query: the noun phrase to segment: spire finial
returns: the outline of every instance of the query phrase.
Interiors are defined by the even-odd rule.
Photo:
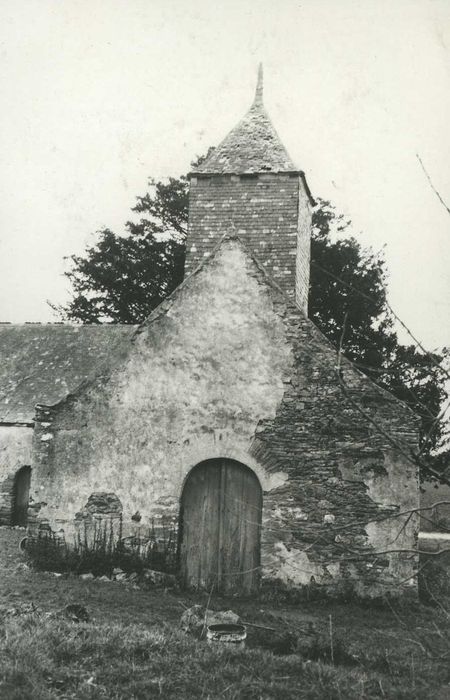
[[[256,89],[254,103],[255,106],[263,106],[263,64],[259,62],[258,75]]]

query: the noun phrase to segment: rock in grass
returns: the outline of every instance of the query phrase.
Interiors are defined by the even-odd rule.
[[[87,609],[83,605],[77,604],[69,604],[61,611],[60,615],[74,622],[88,622],[90,618]]]
[[[197,635],[201,633],[204,625],[204,618],[205,610],[204,606],[197,604],[185,610],[182,615],[180,621],[181,629],[188,633]]]
[[[240,621],[240,617],[231,610],[221,611],[206,610],[204,606],[197,604],[185,610],[181,617],[180,624],[183,630],[191,634],[200,635],[205,625],[220,624],[236,624]]]
[[[218,611],[208,610],[206,614],[206,625],[219,624],[236,624],[240,621],[240,617],[235,613],[231,610],[222,611]]]
[[[176,584],[176,577],[172,574],[168,574],[164,572],[159,571],[150,569],[144,569],[143,573],[143,577],[146,583],[151,584],[157,586],[162,586],[166,588],[173,588]]]
[[[19,562],[14,569],[15,572],[18,572],[27,571],[31,568],[25,563],[23,562]]]
[[[90,573],[80,574],[80,579],[84,581],[88,581],[94,579],[94,574]]]

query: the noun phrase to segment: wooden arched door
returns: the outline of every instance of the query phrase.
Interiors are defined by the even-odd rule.
[[[12,515],[11,519],[12,525],[17,525],[26,526],[28,518],[29,490],[30,490],[31,468],[28,466],[24,466],[16,473],[14,481],[13,492]]]
[[[182,493],[180,513],[180,542],[179,549],[181,581],[188,588],[212,590],[227,593],[251,593],[258,589],[260,574],[260,539],[262,500],[262,491],[258,480],[253,471],[238,462],[227,459],[213,459],[198,464],[189,474]]]

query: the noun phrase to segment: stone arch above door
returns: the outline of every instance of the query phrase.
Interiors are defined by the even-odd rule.
[[[254,457],[249,450],[230,443],[226,440],[217,439],[214,435],[214,439],[209,439],[202,441],[197,441],[190,445],[186,446],[182,453],[180,461],[181,477],[181,484],[183,488],[187,478],[192,469],[199,463],[212,459],[226,458],[240,463],[251,469],[257,477],[262,488],[263,492],[268,492],[284,484],[288,478],[287,474],[280,470],[279,471],[271,470],[270,472],[263,466],[262,462]]]

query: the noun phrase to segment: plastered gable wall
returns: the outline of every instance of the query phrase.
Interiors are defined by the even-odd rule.
[[[33,431],[31,427],[21,426],[12,426],[0,425],[0,525],[9,525],[11,521],[11,515],[13,504],[13,496],[15,476],[22,467],[31,465],[31,459]]]
[[[33,494],[38,519],[69,533],[75,516],[94,491],[113,491],[123,503],[125,527],[134,528],[130,515],[140,510],[143,528],[155,514],[177,516],[183,482],[190,469],[201,460],[224,456],[239,460],[254,470],[263,487],[262,572],[266,580],[278,580],[289,586],[320,585],[332,590],[349,583],[363,594],[377,594],[414,574],[416,559],[413,553],[416,521],[397,514],[417,505],[418,490],[416,470],[405,455],[417,442],[416,422],[408,410],[344,362],[343,373],[347,396],[337,381],[335,350],[282,292],[269,284],[265,275],[237,240],[225,240],[213,258],[156,310],[131,343],[129,351],[117,360],[117,367],[54,408],[39,410],[35,438]],[[363,417],[352,401],[393,435],[400,451]],[[379,556],[387,549],[404,551]]]
[[[203,459],[219,454],[247,455],[259,420],[274,418],[284,392],[283,378],[293,361],[281,319],[273,312],[269,289],[258,282],[256,272],[249,274],[252,263],[239,244],[230,242],[222,248],[211,263],[154,312],[152,322],[144,325],[136,336],[128,354],[110,376],[100,377],[86,389],[48,413],[40,412],[41,421],[35,437],[36,454],[34,488],[35,499],[48,503],[39,513],[56,527],[64,522],[67,527],[93,491],[111,490],[117,493],[129,517],[138,509],[143,515],[143,525],[158,510],[176,514],[182,483],[190,468]],[[271,477],[260,469],[260,478],[268,484]]]

